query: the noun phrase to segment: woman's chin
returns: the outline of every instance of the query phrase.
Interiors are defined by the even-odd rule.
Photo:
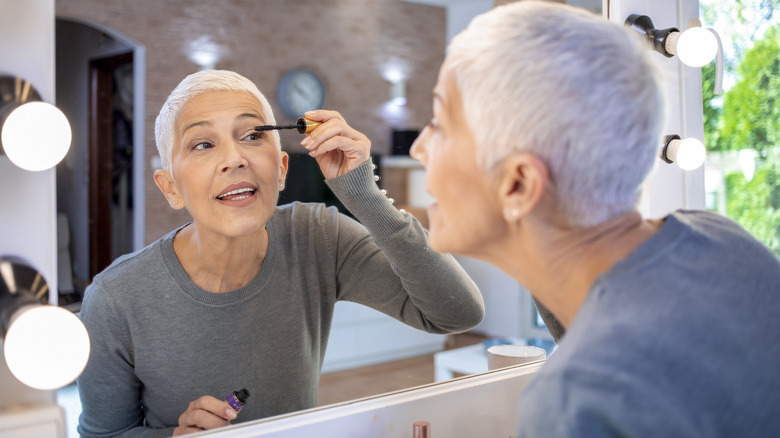
[[[453,246],[443,234],[437,226],[431,225],[429,229],[429,245],[432,250],[438,253],[447,253],[452,252]]]

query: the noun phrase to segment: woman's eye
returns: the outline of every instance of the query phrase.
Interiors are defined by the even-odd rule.
[[[195,150],[203,150],[208,149],[213,147],[213,145],[211,143],[207,142],[202,142],[194,145],[192,149]]]
[[[256,131],[252,131],[254,132],[251,132],[242,139],[245,141],[257,141],[261,139],[264,133]]]

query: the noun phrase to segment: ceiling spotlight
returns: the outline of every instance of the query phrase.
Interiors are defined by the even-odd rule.
[[[395,105],[400,106],[406,105],[407,101],[406,94],[406,80],[400,79],[396,81],[391,83],[390,94],[390,98],[391,102]]]

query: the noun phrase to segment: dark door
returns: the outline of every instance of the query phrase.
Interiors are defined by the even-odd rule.
[[[89,183],[89,268],[90,278],[95,276],[112,262],[117,252],[122,253],[126,252],[124,248],[117,250],[117,239],[126,240],[123,234],[117,234],[117,224],[127,224],[123,220],[128,214],[128,203],[132,197],[127,194],[132,185],[131,176],[132,150],[131,125],[122,120],[122,112],[117,103],[118,84],[117,78],[122,71],[132,67],[133,57],[131,52],[123,54],[94,60],[90,62],[89,84]]]

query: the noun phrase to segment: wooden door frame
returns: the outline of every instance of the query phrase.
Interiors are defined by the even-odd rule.
[[[89,77],[89,111],[88,115],[89,125],[88,181],[89,201],[89,271],[90,279],[109,265],[112,261],[112,233],[111,210],[113,159],[113,97],[114,93],[113,78],[113,71],[121,65],[133,62],[133,51],[113,56],[97,59],[90,62]]]

